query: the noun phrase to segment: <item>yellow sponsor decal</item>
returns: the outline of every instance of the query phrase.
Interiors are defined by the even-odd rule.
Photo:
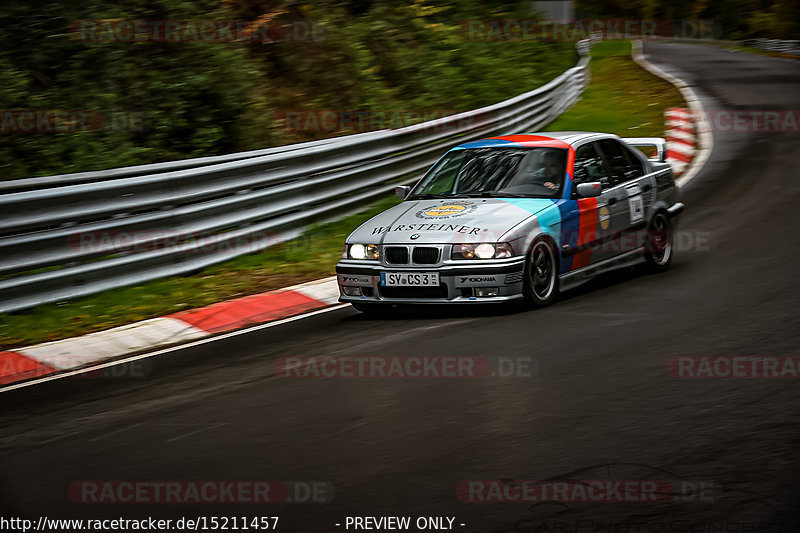
[[[448,216],[461,213],[467,208],[462,205],[441,205],[425,211],[424,214],[431,217]]]
[[[608,228],[610,224],[610,215],[609,211],[607,207],[604,206],[599,209],[599,219],[601,227],[604,230]]]

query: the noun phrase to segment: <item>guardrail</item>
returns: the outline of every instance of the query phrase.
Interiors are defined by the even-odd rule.
[[[0,312],[8,312],[172,275],[189,273],[243,254],[253,252],[299,236],[310,224],[327,221],[358,210],[370,201],[391,191],[396,185],[412,183],[450,147],[473,139],[540,129],[577,101],[589,79],[589,39],[575,45],[580,57],[578,64],[543,86],[494,105],[398,129],[378,131],[251,152],[96,172],[20,180],[3,183],[0,190],[13,191],[0,194]]]
[[[370,132],[342,137],[336,137],[307,142],[264,149],[223,155],[189,159],[97,171],[0,181],[0,193],[26,191],[77,184],[103,181],[127,177],[145,176],[150,174],[195,168],[220,163],[245,160],[256,157],[310,148],[316,146],[338,142],[347,139],[349,143],[369,135]]]
[[[760,38],[758,39],[751,39],[743,41],[743,45],[756,47],[764,50],[788,54],[795,55],[800,55],[800,40],[785,40]]]

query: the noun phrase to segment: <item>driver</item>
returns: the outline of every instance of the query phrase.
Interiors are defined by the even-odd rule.
[[[556,190],[561,179],[561,171],[563,164],[562,160],[563,158],[559,152],[553,151],[549,151],[545,153],[544,160],[544,167],[543,178],[546,180],[541,184],[551,190]]]

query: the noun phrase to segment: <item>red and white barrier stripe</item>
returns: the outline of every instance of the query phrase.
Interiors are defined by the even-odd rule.
[[[86,366],[161,347],[178,344],[212,335],[239,329],[251,325],[287,318],[338,303],[339,292],[336,276],[308,283],[224,302],[197,309],[185,311],[82,336],[30,346],[0,353],[0,385],[5,385],[63,371],[76,369]]]
[[[687,166],[693,159],[697,150],[697,138],[694,120],[690,111],[684,108],[670,108],[665,111],[665,138],[667,142],[667,160],[671,165],[676,176],[682,174]]]
[[[684,186],[697,176],[710,156],[713,149],[713,137],[705,113],[704,107],[698,95],[692,87],[682,80],[648,61],[643,54],[643,44],[641,40],[633,41],[632,54],[634,61],[647,71],[671,83],[679,90],[689,109],[693,120],[693,131],[689,132],[696,136],[695,150],[692,154],[692,160],[688,167],[685,161],[675,158],[671,160],[676,174],[683,174],[675,181],[678,187]],[[675,117],[677,122],[684,123],[686,119],[686,109],[681,114]],[[667,135],[669,135],[670,123],[667,123]]]

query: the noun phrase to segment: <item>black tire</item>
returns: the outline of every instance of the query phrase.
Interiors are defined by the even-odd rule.
[[[527,303],[534,308],[541,308],[551,304],[558,293],[558,260],[554,246],[549,239],[543,238],[535,241],[531,247],[525,265],[525,273],[523,287],[523,294]]]
[[[645,247],[646,269],[651,272],[662,272],[668,269],[672,261],[674,255],[673,234],[673,227],[669,218],[665,211],[660,211],[655,214],[648,227],[646,237]]]

